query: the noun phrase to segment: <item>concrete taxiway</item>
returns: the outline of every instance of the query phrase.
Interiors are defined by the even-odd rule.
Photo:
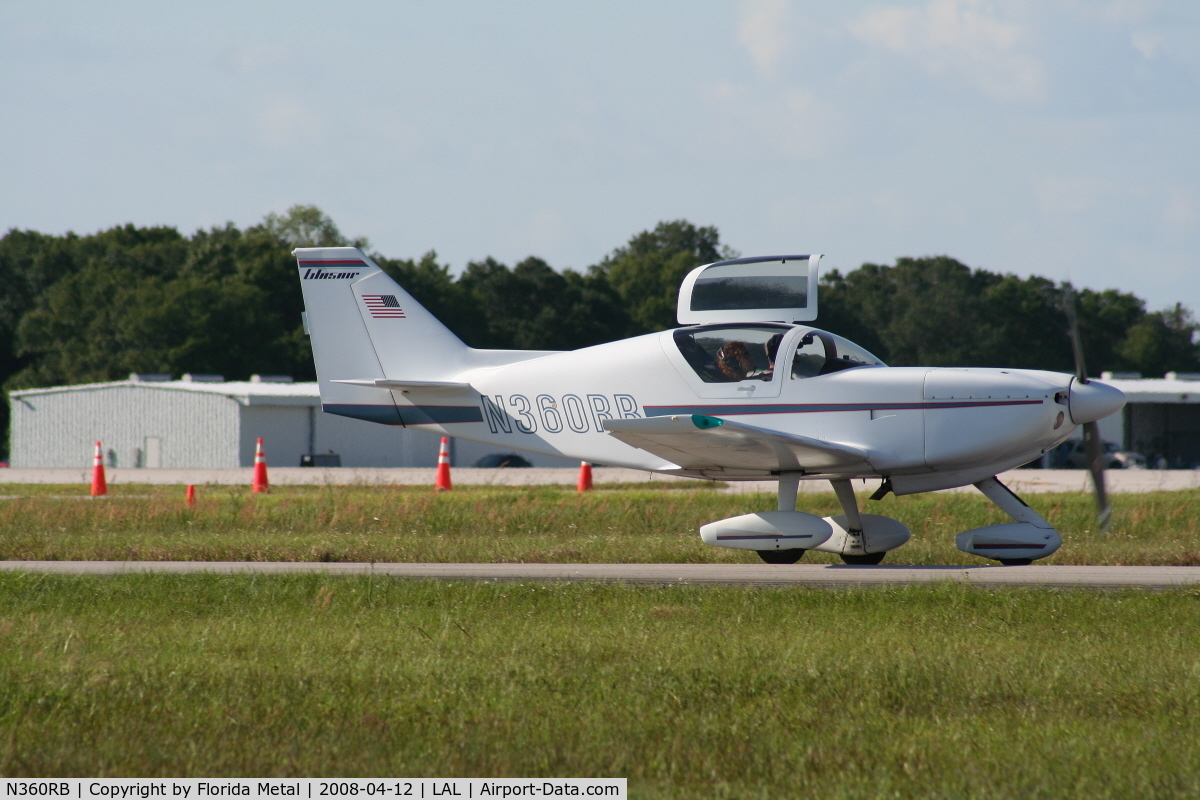
[[[1200,567],[1079,566],[1035,565],[1022,567],[988,566],[884,566],[727,564],[721,565],[683,564],[502,564],[259,562],[54,561],[0,561],[0,570],[79,575],[114,575],[144,573],[286,574],[369,575],[397,578],[451,580],[574,582],[596,582],[662,585],[806,586],[816,588],[851,588],[932,584],[950,582],[988,588],[1003,587],[1117,589],[1121,588],[1166,589],[1200,587]]]

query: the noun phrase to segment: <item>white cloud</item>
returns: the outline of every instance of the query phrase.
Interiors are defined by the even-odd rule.
[[[1090,14],[1108,23],[1119,24],[1129,24],[1144,19],[1156,4],[1153,0],[1110,0],[1112,1],[1097,4],[1093,2],[1077,2],[1075,6],[1077,13]]]
[[[836,139],[836,132],[841,126],[841,116],[816,94],[802,87],[795,87],[776,91],[724,81],[701,87],[701,98],[720,110],[709,129],[727,144],[736,142],[754,151],[766,146],[779,155],[791,158],[808,159],[826,155]]]
[[[1034,180],[1034,191],[1040,211],[1044,214],[1054,216],[1075,214],[1096,209],[1100,204],[1101,199],[1112,193],[1112,186],[1107,181],[1090,177],[1073,177],[1043,176]]]
[[[890,6],[867,11],[849,23],[850,32],[864,42],[911,60],[929,74],[964,82],[993,99],[1004,102],[1030,102],[1042,99],[1046,79],[1042,63],[1021,48],[1028,34],[1019,24],[998,20],[990,7],[977,0],[931,0],[922,7]]]
[[[19,43],[37,43],[46,40],[51,35],[51,29],[49,25],[42,23],[20,23],[14,24],[10,23],[0,30],[0,38]]]
[[[1164,218],[1170,230],[1177,234],[1185,234],[1193,232],[1200,226],[1200,208],[1192,191],[1179,187],[1171,187],[1166,190],[1166,204],[1164,210]]]
[[[1163,49],[1164,42],[1162,37],[1158,35],[1145,32],[1135,32],[1131,34],[1131,44],[1144,58],[1149,59],[1153,58],[1159,51]]]
[[[290,59],[290,54],[286,47],[276,44],[260,44],[236,48],[227,51],[225,60],[228,67],[240,73],[247,74],[261,71],[265,69],[286,64]]]
[[[738,43],[744,46],[760,72],[769,77],[775,77],[781,60],[789,43],[786,28],[791,9],[789,0],[742,0],[738,31]]]
[[[278,99],[257,115],[258,131],[260,138],[265,144],[276,147],[295,147],[316,144],[323,140],[324,124],[318,114],[302,103],[288,99]]]

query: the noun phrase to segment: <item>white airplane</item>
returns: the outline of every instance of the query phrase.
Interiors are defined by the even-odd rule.
[[[962,532],[955,541],[961,551],[1009,564],[1050,556],[1062,543],[1054,527],[996,479],[997,473],[1034,460],[1068,438],[1078,424],[1098,443],[1095,421],[1123,408],[1121,391],[1086,378],[1077,349],[1078,376],[1038,370],[887,367],[863,347],[804,323],[816,319],[818,255],[745,258],[699,266],[685,278],[678,297],[679,328],[566,352],[471,349],[462,342],[356,247],[295,249],[324,411],[388,425],[402,425],[498,446],[666,474],[718,480],[778,480],[778,509],[714,522],[700,528],[702,540],[711,545],[756,551],[767,563],[795,563],[808,549],[836,553],[848,564],[876,564],[911,538],[908,528],[892,518],[860,512],[851,483],[854,478],[883,479],[872,499],[974,485],[1015,521]],[[845,513],[825,518],[795,510],[799,480],[829,480]],[[1105,509],[1102,477],[1096,472],[1098,499]]]

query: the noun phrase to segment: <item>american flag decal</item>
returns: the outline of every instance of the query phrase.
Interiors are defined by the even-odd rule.
[[[362,298],[372,318],[405,318],[405,315],[395,295],[367,295],[363,294]]]

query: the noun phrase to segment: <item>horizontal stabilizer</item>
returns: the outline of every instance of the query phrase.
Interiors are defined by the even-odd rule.
[[[469,384],[461,382],[437,381],[399,380],[389,379],[373,379],[351,380],[332,380],[333,383],[401,390],[448,391],[466,390],[471,388]]]
[[[704,415],[674,415],[637,419],[613,419],[603,421],[604,429],[623,442],[673,462],[685,469],[754,469],[766,471],[797,471],[818,472],[842,470],[860,465],[867,466],[869,452],[859,447],[775,431]]]

